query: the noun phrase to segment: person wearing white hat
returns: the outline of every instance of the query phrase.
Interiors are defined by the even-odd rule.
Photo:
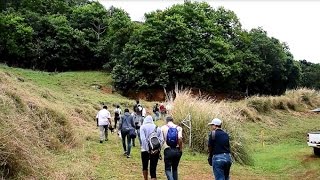
[[[208,148],[209,155],[208,159],[208,163],[212,166],[213,166],[213,173],[216,180],[229,180],[229,176],[230,170],[232,163],[230,152],[230,147],[229,136],[226,132],[221,129],[222,122],[219,118],[215,118],[207,125],[211,126],[211,132],[209,133]]]

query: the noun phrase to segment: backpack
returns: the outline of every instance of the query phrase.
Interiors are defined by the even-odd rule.
[[[177,127],[179,126],[174,127],[170,127],[168,126],[169,128],[167,134],[166,142],[169,147],[174,148],[177,146],[178,142],[178,131]]]
[[[155,154],[159,152],[160,152],[161,147],[161,143],[158,137],[157,130],[158,127],[156,126],[153,132],[149,135],[148,139],[149,151],[151,154]]]
[[[141,117],[135,116],[133,118],[135,126],[136,129],[140,129],[140,127],[142,123],[142,117],[140,116]]]
[[[137,133],[136,135],[136,130],[134,128],[130,128],[129,130],[129,134],[130,138],[134,139],[135,137],[136,139]]]
[[[215,140],[215,131],[211,131],[210,135],[209,135],[211,139],[211,140]]]
[[[159,108],[156,106],[153,107],[153,112],[155,113],[159,111]]]
[[[119,117],[120,116],[120,112],[118,108],[115,110],[115,117]]]

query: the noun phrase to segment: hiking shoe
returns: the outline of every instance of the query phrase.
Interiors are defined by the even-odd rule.
[[[124,152],[123,155],[126,156],[127,156],[127,152]]]
[[[100,143],[103,143],[102,139],[101,141],[100,139]]]
[[[127,158],[131,158],[131,156],[129,155],[127,155]]]

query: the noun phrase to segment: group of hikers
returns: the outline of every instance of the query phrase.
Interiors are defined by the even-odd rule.
[[[149,169],[151,180],[157,180],[156,172],[158,161],[162,159],[161,150],[163,149],[165,173],[168,180],[178,180],[178,168],[182,153],[183,148],[182,137],[182,127],[174,123],[174,118],[168,114],[165,118],[166,124],[161,127],[157,126],[154,121],[158,120],[168,112],[167,108],[160,110],[161,108],[156,104],[153,109],[154,116],[148,115],[146,110],[140,103],[138,99],[131,114],[128,108],[125,108],[123,115],[119,104],[114,110],[114,127],[111,123],[111,114],[108,110],[108,106],[103,106],[103,109],[99,111],[96,117],[97,125],[99,127],[100,135],[100,144],[108,140],[108,129],[113,133],[116,129],[122,140],[124,154],[127,158],[131,158],[131,147],[135,145],[135,139],[138,138],[141,150],[142,169],[144,180],[148,180],[148,169]],[[208,164],[213,167],[213,174],[216,180],[228,180],[230,169],[232,162],[230,152],[229,135],[221,129],[222,120],[215,118],[207,125],[211,126],[211,130],[209,134],[208,149]]]

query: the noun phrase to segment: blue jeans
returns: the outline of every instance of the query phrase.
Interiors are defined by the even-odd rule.
[[[178,180],[178,167],[180,159],[182,155],[182,152],[177,148],[166,148],[164,151],[164,157],[165,169],[165,173],[167,177],[168,180]]]
[[[122,142],[124,151],[125,151],[127,155],[130,155],[131,149],[131,137],[129,135],[129,131],[125,130],[121,130]],[[126,144],[125,140],[127,137],[127,146],[128,146],[126,149]]]
[[[215,178],[215,180],[229,180],[229,175],[232,162],[231,157],[229,153],[221,153],[223,154],[218,154],[213,156],[212,159],[212,163],[213,171]]]

